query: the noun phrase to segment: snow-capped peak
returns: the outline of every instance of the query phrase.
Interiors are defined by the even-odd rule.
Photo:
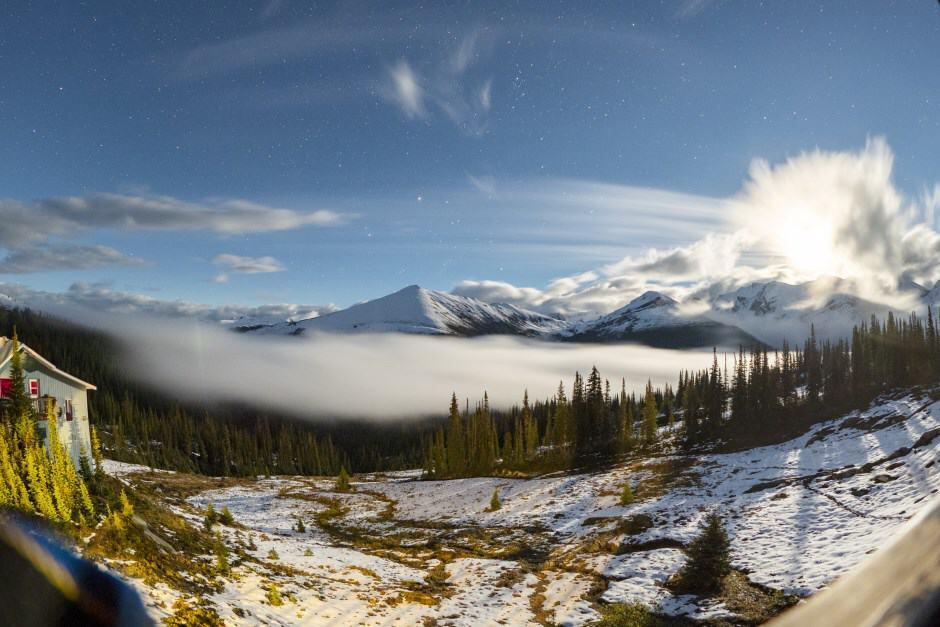
[[[676,300],[666,295],[656,291],[647,291],[640,296],[632,300],[626,305],[616,312],[637,311],[658,307],[673,307],[678,304]]]
[[[554,333],[567,326],[564,321],[506,304],[490,304],[471,298],[430,290],[414,284],[380,298],[357,304],[340,311],[310,319],[266,327],[256,331],[266,334],[300,334],[306,330],[344,333],[373,332],[390,332],[437,335],[471,335],[494,334],[537,335]]]

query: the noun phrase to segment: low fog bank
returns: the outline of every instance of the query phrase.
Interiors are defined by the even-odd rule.
[[[445,413],[452,392],[473,403],[486,391],[494,407],[506,407],[520,402],[526,388],[532,398],[547,398],[554,393],[561,379],[569,390],[576,369],[585,374],[594,364],[618,391],[623,377],[629,390],[641,391],[648,378],[656,384],[675,383],[679,369],[698,369],[711,363],[711,352],[655,349],[632,345],[572,344],[493,336],[472,339],[382,334],[340,335],[328,334],[282,338],[245,336],[200,323],[109,316],[106,324],[99,316],[85,320],[117,337],[125,347],[121,365],[129,375],[179,398],[202,401],[242,403],[290,412],[302,416],[389,419]]]

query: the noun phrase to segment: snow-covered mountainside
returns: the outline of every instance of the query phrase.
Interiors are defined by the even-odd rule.
[[[869,408],[817,425],[801,436],[784,443],[727,454],[684,455],[677,452],[633,459],[601,472],[524,480],[501,477],[417,482],[418,472],[359,477],[350,493],[335,493],[331,478],[218,479],[160,472],[108,461],[107,470],[134,486],[145,484],[193,526],[200,526],[209,503],[232,512],[235,524],[215,526],[232,555],[245,554],[204,598],[228,624],[487,625],[586,625],[615,603],[638,603],[666,615],[730,620],[731,624],[752,624],[768,618],[752,614],[756,598],[774,606],[785,592],[805,596],[827,586],[905,531],[908,521],[937,497],[940,483],[940,390],[904,392],[878,399]],[[685,550],[709,511],[720,511],[731,539],[732,566],[740,572],[746,603],[732,597],[705,599],[675,592],[664,585],[686,562]],[[175,600],[188,592],[130,578],[157,619],[171,613]],[[638,498],[631,505],[619,505],[618,494],[628,480]],[[495,512],[487,508],[494,490],[498,490],[503,506]],[[129,554],[115,569],[134,563]],[[279,603],[271,602],[271,589],[279,592]],[[193,556],[210,564],[214,557]]]
[[[851,283],[835,278],[824,278],[811,282],[795,285],[774,281],[752,283],[713,299],[709,317],[743,329],[769,343],[777,345],[784,339],[801,342],[812,324],[818,337],[835,339],[849,337],[853,326],[870,320],[872,315],[884,318],[889,311],[888,307],[854,296]]]
[[[412,285],[390,295],[355,305],[343,310],[314,318],[297,321],[290,321],[251,328],[234,327],[238,330],[249,331],[259,334],[298,335],[308,330],[345,333],[368,332],[389,332],[440,335],[471,336],[489,334],[507,334],[533,336],[552,334],[566,327],[566,322],[507,304],[489,304],[475,299],[431,290]]]
[[[472,298],[427,289],[412,285],[392,294],[328,314],[299,320],[243,319],[230,323],[233,330],[264,335],[302,335],[306,330],[347,333],[364,332],[389,332],[465,336],[504,334],[587,342],[628,342],[668,348],[733,347],[763,343],[779,346],[784,339],[799,343],[807,336],[811,324],[820,338],[848,338],[854,325],[870,320],[872,314],[884,319],[890,308],[856,296],[852,282],[828,277],[793,286],[779,281],[756,282],[716,295],[706,290],[682,304],[663,294],[651,290],[615,311],[593,319],[569,322],[507,304],[488,303]],[[917,308],[940,304],[940,282],[929,290],[911,282],[903,286],[911,301],[895,314],[906,315],[910,304]]]
[[[648,291],[616,311],[591,321],[575,323],[560,333],[562,337],[578,341],[624,341],[637,342],[658,347],[696,347],[752,345],[759,343],[756,339],[733,326],[721,323],[702,315],[689,315],[681,312],[677,301],[659,292]]]

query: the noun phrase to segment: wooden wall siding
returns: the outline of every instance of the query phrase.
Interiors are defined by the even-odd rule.
[[[40,383],[40,394],[55,397],[57,410],[62,407],[62,416],[58,419],[59,439],[65,447],[77,469],[83,446],[90,463],[90,433],[87,398],[87,393],[85,389],[59,377],[28,356],[24,361],[24,373],[27,379],[38,379]],[[65,414],[65,400],[71,400],[73,408],[73,421],[67,421]],[[9,377],[9,363],[0,372],[0,377]],[[48,431],[46,421],[39,421],[39,425]]]

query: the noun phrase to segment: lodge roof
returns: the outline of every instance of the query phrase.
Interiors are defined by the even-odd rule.
[[[20,342],[20,352],[29,356],[39,363],[54,374],[67,380],[87,390],[97,390],[96,386],[90,383],[84,381],[60,369],[24,343]],[[13,345],[12,340],[4,336],[0,336],[0,369],[6,366],[12,357]]]

